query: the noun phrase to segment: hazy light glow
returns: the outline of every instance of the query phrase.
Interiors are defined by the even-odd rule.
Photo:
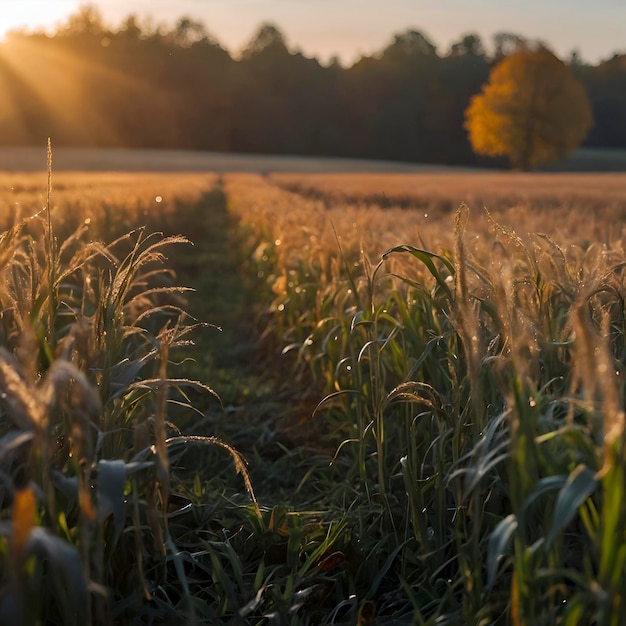
[[[76,11],[81,4],[80,0],[3,0],[0,10],[0,38],[4,37],[9,30],[25,28],[31,30],[48,30],[62,21],[70,14]]]
[[[91,63],[68,53],[46,49],[46,53],[53,56],[54,63],[49,66],[54,69],[42,81],[37,71],[33,69],[37,58],[41,58],[42,51],[39,47],[46,44],[37,41],[23,40],[18,39],[4,44],[0,49],[0,61],[4,66],[5,74],[18,83],[21,89],[33,101],[43,103],[50,112],[52,119],[68,128],[73,128],[73,120],[80,118],[88,120],[88,126],[95,128],[103,128],[109,137],[116,139],[116,132],[107,119],[89,107],[90,95],[82,90],[83,78],[88,75],[102,75],[106,82],[118,82],[122,89],[137,86],[136,81],[131,81],[124,73]],[[18,129],[23,129],[25,123],[24,112],[17,101],[6,98],[0,100],[0,119],[10,118]],[[60,87],[52,96],[46,86],[49,81]],[[10,94],[12,90],[4,88],[0,81],[0,94]]]
[[[95,5],[109,25],[118,26],[131,12],[142,18],[151,17],[153,23],[171,25],[183,14],[201,20],[220,43],[232,53],[240,51],[263,21],[270,21],[278,25],[287,37],[289,45],[324,61],[336,55],[345,63],[351,63],[359,57],[381,50],[395,34],[411,28],[421,31],[436,44],[440,53],[445,53],[451,44],[467,32],[476,32],[488,46],[494,33],[506,31],[545,41],[563,58],[576,49],[583,59],[594,63],[626,50],[624,27],[626,23],[626,2],[622,0],[529,0],[375,0],[95,0],[90,3]],[[79,0],[2,0],[3,4],[0,14],[0,37],[8,28],[22,27],[32,28],[53,26],[84,3]]]

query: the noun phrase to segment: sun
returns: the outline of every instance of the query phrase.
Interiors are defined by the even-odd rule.
[[[53,27],[77,9],[80,4],[80,0],[13,0],[9,2],[4,2],[0,14],[0,39],[5,37],[7,32],[14,29],[25,29],[29,30],[46,29]]]

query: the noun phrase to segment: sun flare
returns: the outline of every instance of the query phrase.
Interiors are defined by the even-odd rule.
[[[79,0],[56,0],[52,3],[48,0],[21,0],[19,1],[4,2],[0,14],[0,39],[4,38],[9,31],[17,29],[35,30],[40,29],[46,30],[54,26],[76,10],[79,5]]]

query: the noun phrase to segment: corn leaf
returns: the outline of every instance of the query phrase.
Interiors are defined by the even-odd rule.
[[[546,542],[546,550],[556,537],[569,523],[574,517],[578,509],[589,496],[594,492],[598,485],[598,481],[595,472],[583,464],[579,464],[569,476],[565,484],[560,491],[557,500],[555,507],[552,526],[548,534]]]
[[[497,569],[499,562],[504,558],[508,543],[518,527],[518,522],[517,518],[514,514],[510,514],[499,523],[491,534],[489,539],[487,561],[487,586],[488,590],[492,589],[496,579]]]

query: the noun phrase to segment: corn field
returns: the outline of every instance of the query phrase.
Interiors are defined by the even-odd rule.
[[[335,624],[620,625],[626,623],[626,464],[623,379],[626,375],[625,252],[626,177],[463,173],[395,175],[229,174],[52,174],[4,174],[1,182],[0,297],[0,622],[10,624]]]

